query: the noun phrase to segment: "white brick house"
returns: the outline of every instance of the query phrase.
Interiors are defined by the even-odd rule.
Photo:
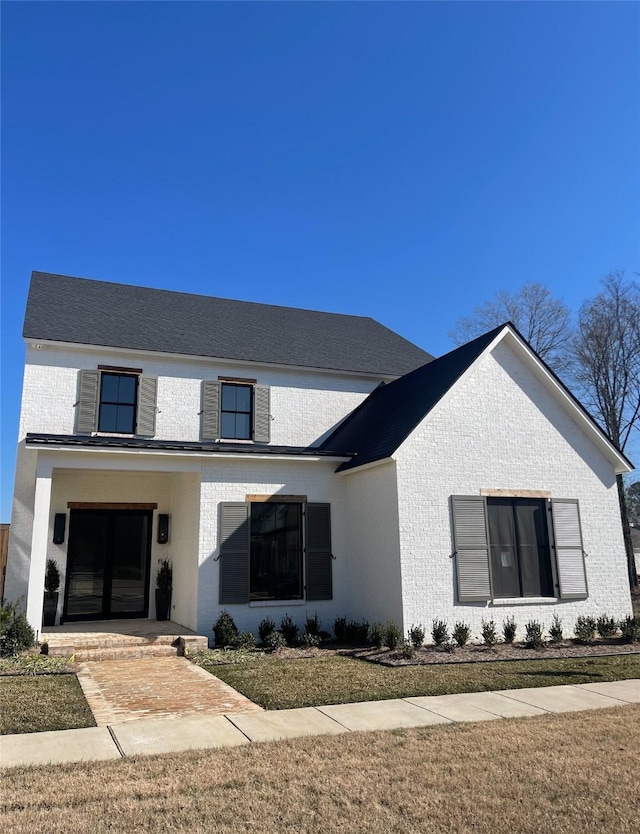
[[[25,318],[26,357],[6,594],[7,599],[25,598],[29,622],[40,631],[46,559],[55,559],[63,578],[56,621],[153,617],[157,561],[167,558],[174,564],[170,619],[207,635],[222,608],[230,611],[240,629],[255,631],[262,617],[290,614],[299,625],[316,612],[328,631],[336,617],[397,622],[403,629],[437,618],[469,622],[477,634],[483,619],[513,616],[521,627],[532,617],[548,624],[556,612],[569,630],[580,613],[625,615],[632,611],[614,475],[632,467],[509,324],[437,359],[371,320],[34,273]]]

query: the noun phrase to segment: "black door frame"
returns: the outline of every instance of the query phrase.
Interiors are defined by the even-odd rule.
[[[153,510],[130,508],[126,509],[104,508],[97,506],[92,508],[80,509],[70,509],[69,532],[67,554],[67,564],[62,622],[71,622],[116,619],[134,619],[149,618],[150,577],[153,521]],[[112,614],[110,609],[111,601],[113,558],[113,528],[108,523],[104,581],[102,593],[102,612],[93,614],[67,614],[70,581],[69,579],[73,569],[74,554],[73,549],[73,521],[77,514],[90,514],[88,513],[105,515],[109,517],[117,515],[138,515],[147,517],[148,521],[145,562],[144,602],[142,612],[128,613],[116,612]]]

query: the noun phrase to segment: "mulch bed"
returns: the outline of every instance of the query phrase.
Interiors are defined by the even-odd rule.
[[[271,655],[278,659],[299,659],[337,654],[391,667],[443,664],[535,660],[545,660],[571,658],[584,658],[617,655],[640,654],[640,643],[623,643],[619,640],[606,640],[600,639],[591,644],[583,644],[570,639],[554,645],[548,644],[537,649],[528,648],[522,644],[516,643],[510,645],[502,643],[490,648],[484,645],[473,644],[449,651],[431,646],[416,649],[413,658],[404,658],[400,652],[387,649],[343,647],[299,648],[286,648],[278,650]]]

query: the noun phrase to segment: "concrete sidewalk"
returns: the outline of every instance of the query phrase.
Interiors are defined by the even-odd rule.
[[[178,752],[193,749],[208,749],[307,736],[337,734],[355,731],[383,730],[447,724],[464,721],[477,721],[614,707],[640,703],[640,679],[613,682],[410,698],[254,713],[130,721],[101,727],[0,737],[0,765],[7,767],[115,759],[123,757]]]

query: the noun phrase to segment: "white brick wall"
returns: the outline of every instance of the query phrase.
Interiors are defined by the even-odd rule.
[[[260,383],[271,387],[271,444],[307,446],[317,441],[359,404],[378,383],[379,379],[319,372],[237,366],[216,361],[193,361],[126,353],[45,346],[39,350],[28,345],[24,379],[20,431],[20,439],[28,432],[70,434],[74,433],[78,370],[82,368],[95,368],[98,364],[141,368],[145,374],[158,377],[156,439],[198,441],[200,437],[201,383],[203,379],[217,379],[219,375],[254,378]]]
[[[400,449],[397,462],[405,628],[421,622],[430,629],[433,618],[445,619],[452,627],[456,620],[465,620],[478,635],[482,619],[494,618],[499,627],[507,616],[514,615],[522,636],[525,622],[536,618],[548,627],[555,612],[562,618],[566,633],[570,633],[579,614],[625,616],[631,609],[614,469],[511,349],[502,342],[464,377]],[[482,488],[549,490],[554,498],[579,498],[590,595],[586,601],[555,601],[538,604],[456,604],[449,497],[453,494],[479,495]]]

